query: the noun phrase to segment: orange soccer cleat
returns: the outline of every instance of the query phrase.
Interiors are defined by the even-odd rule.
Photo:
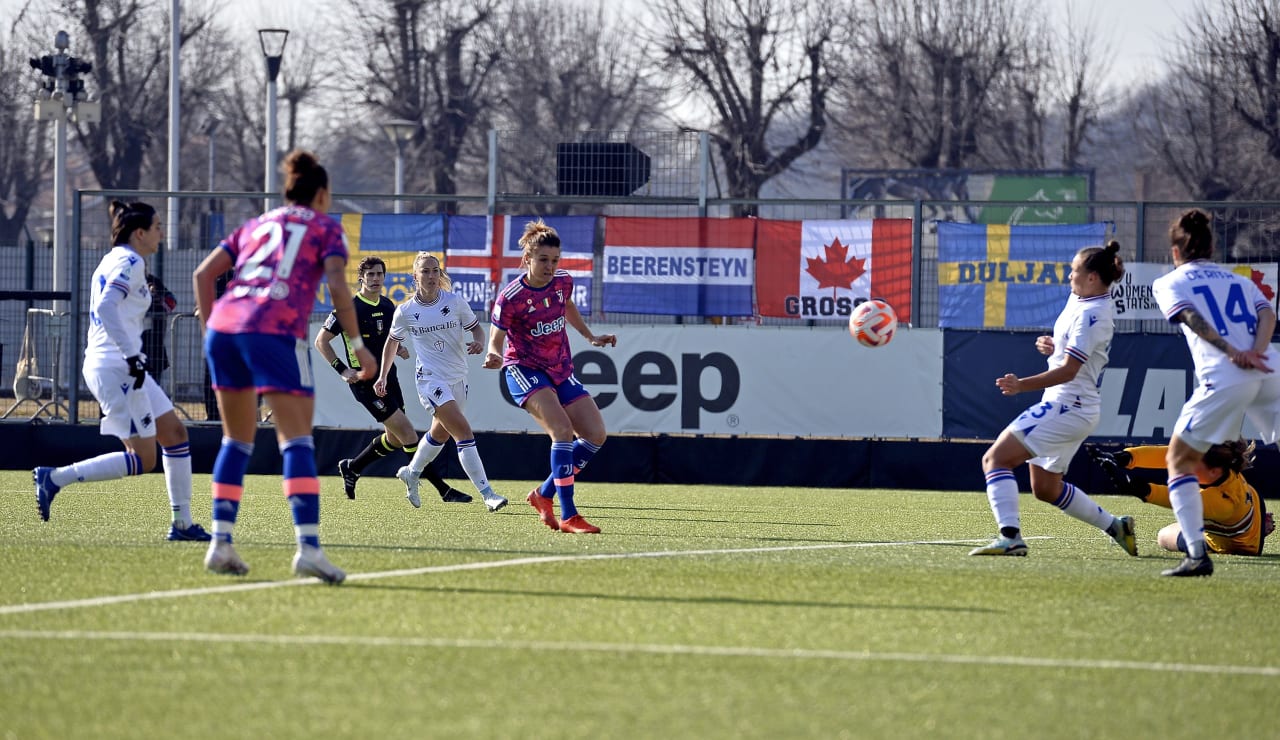
[[[553,530],[560,530],[561,526],[554,512],[554,508],[551,499],[542,496],[537,488],[534,488],[527,497],[527,501],[537,512],[542,522],[547,526]]]
[[[568,519],[562,520],[559,525],[560,531],[571,533],[582,533],[597,534],[601,532],[600,528],[589,523],[580,513]]]

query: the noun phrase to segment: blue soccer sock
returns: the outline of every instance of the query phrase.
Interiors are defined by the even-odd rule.
[[[574,441],[573,453],[575,478],[588,464],[599,450],[600,446],[595,445],[585,439],[579,438]],[[555,477],[553,472],[540,487],[540,493],[548,498],[555,494]]]
[[[212,514],[213,537],[219,541],[232,542],[234,528],[243,491],[243,481],[253,449],[253,443],[240,442],[224,436],[214,465],[212,488],[213,495]]]
[[[550,453],[550,458],[555,490],[559,498],[560,504],[560,516],[562,520],[571,518],[578,513],[573,501],[574,487],[573,442],[553,442]]]
[[[319,548],[319,526],[320,518],[319,485],[315,460],[313,438],[308,435],[285,440],[280,446],[283,463],[283,490],[290,503],[298,544]]]

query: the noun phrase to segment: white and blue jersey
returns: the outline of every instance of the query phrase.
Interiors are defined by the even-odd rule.
[[[1259,310],[1273,307],[1254,283],[1208,260],[1198,260],[1185,263],[1153,282],[1153,295],[1165,317],[1171,321],[1185,309],[1192,308],[1211,324],[1227,343],[1241,351],[1251,350],[1255,344]],[[1203,339],[1184,324],[1181,328],[1191,351],[1198,384],[1208,389],[1230,386],[1258,378],[1258,370],[1238,368],[1226,354]],[[1272,369],[1280,367],[1280,356],[1273,348],[1267,347],[1265,361]]]
[[[1054,349],[1047,362],[1050,369],[1062,366],[1069,356],[1081,362],[1082,366],[1074,378],[1067,382],[1045,389],[1042,401],[1067,405],[1094,416],[1100,413],[1100,388],[1103,372],[1107,364],[1114,330],[1114,307],[1108,292],[1098,296],[1083,298],[1073,294],[1055,322],[1053,333]]]
[[[151,295],[145,279],[145,264],[142,257],[126,245],[116,245],[102,259],[91,279],[90,317],[85,354],[85,365],[92,365],[115,361],[122,363],[125,358],[142,354],[142,333],[145,327],[147,313],[151,305]]]

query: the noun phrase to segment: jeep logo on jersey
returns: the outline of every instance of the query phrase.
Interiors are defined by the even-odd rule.
[[[733,358],[722,352],[713,352],[708,354],[684,353],[677,359],[656,351],[641,351],[627,361],[619,377],[618,367],[609,355],[601,351],[589,350],[574,354],[575,378],[584,385],[596,390],[592,395],[601,410],[619,401],[619,396],[637,410],[655,412],[679,403],[681,429],[696,429],[700,427],[702,412],[721,413],[730,410],[738,399],[741,386],[741,373]],[[499,372],[499,389],[508,403],[514,405],[503,374]],[[719,386],[714,395],[704,393],[704,386],[713,388]],[[603,389],[617,387],[620,392]]]

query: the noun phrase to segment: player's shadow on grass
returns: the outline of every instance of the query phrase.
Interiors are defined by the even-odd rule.
[[[653,596],[584,592],[533,591],[525,590],[468,588],[429,586],[420,587],[362,582],[348,583],[342,587],[450,595],[511,596],[556,599],[584,599],[626,602],[696,604],[776,608],[785,607],[836,609],[925,611],[986,614],[1002,613],[1006,610],[982,607],[961,607],[946,605],[901,604],[897,605],[867,603],[754,599],[730,597],[697,597]]]

